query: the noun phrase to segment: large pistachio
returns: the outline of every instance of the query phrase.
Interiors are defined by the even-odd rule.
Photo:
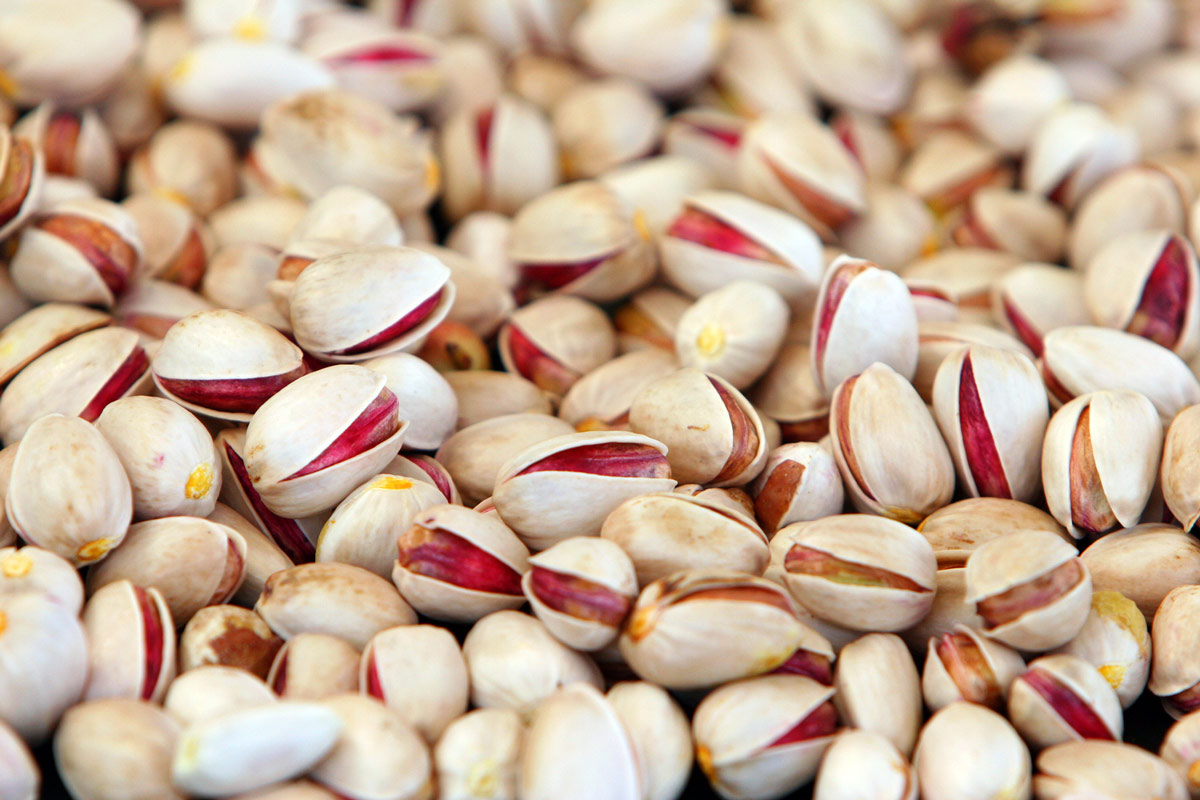
[[[169,609],[161,593],[153,587],[144,589],[126,580],[120,580],[104,586],[93,594],[84,610],[82,620],[88,643],[88,682],[84,697],[89,700],[110,697],[124,697],[161,703],[176,672],[175,626]]]
[[[912,383],[923,400],[933,403],[933,386],[938,369],[944,360],[965,346],[978,345],[1017,352],[1027,356],[1032,355],[1018,338],[990,325],[959,321],[929,321],[919,323],[918,363]]]
[[[203,217],[234,197],[236,193],[235,154],[232,143],[220,129],[198,121],[178,120],[161,127],[149,141],[132,156],[127,178],[131,193],[158,191],[182,202]]]
[[[705,697],[696,710],[692,724],[696,748],[696,761],[716,791],[727,800],[763,800],[784,796],[812,780],[821,757],[834,738],[838,722],[832,699],[834,690],[809,678],[793,675],[770,675],[728,683]]]
[[[1012,681],[1024,670],[1024,662],[1020,654],[1004,645],[985,638],[975,629],[959,623],[951,632],[929,638],[927,654],[922,676],[922,690],[926,704],[935,711],[960,700],[987,706],[998,711],[1002,710]]]
[[[778,532],[775,538],[784,537],[783,581],[796,600],[817,617],[846,628],[869,631],[899,631],[916,624],[929,612],[934,597],[936,564],[932,548],[919,533],[895,521],[869,515],[837,515],[806,523],[796,523]]]
[[[917,796],[917,783],[914,769],[892,743],[878,733],[864,730],[848,730],[840,734],[825,751],[814,787],[813,800],[914,800]]]
[[[842,720],[848,727],[881,733],[906,757],[911,754],[922,719],[922,694],[917,670],[904,642],[894,634],[870,633],[841,648],[834,673],[834,703]]]
[[[1043,485],[1049,510],[1076,538],[1100,536],[1119,527],[1131,527],[1137,523],[1154,487],[1162,446],[1162,425],[1152,403],[1144,396],[1130,390],[1094,392],[1077,397],[1057,411],[1047,428],[1042,456]]]
[[[1072,546],[1051,532],[1026,528],[984,543],[970,554],[966,568],[966,600],[974,604],[983,621],[985,635],[1018,649],[1029,651],[1046,651],[1063,645],[1077,634],[1087,619],[1092,589],[1090,574]]]
[[[651,683],[640,681],[618,683],[609,690],[606,697],[629,736],[638,766],[641,800],[673,800],[679,797],[691,771],[693,757],[691,733],[687,717],[665,690]]]
[[[599,430],[619,430],[627,427],[630,407],[634,398],[644,388],[655,380],[674,372],[679,366],[671,353],[657,348],[648,348],[624,354],[593,370],[575,382],[564,396],[557,415],[580,431]]]
[[[255,609],[279,636],[286,640],[302,633],[325,633],[340,636],[360,650],[377,631],[398,625],[414,624],[417,615],[389,583],[367,570],[347,564],[325,563],[300,565],[274,574],[266,582]]]
[[[663,107],[644,85],[621,77],[612,77],[580,82],[567,89],[555,104],[551,112],[554,136],[559,145],[565,174],[570,179],[594,178],[611,169],[650,154],[658,140],[663,118]]]
[[[179,724],[184,725],[218,717],[236,709],[273,703],[278,699],[262,679],[244,669],[229,666],[205,665],[181,673],[171,684],[163,703],[164,708]]]
[[[104,699],[78,704],[66,714],[54,737],[54,761],[63,782],[72,796],[89,800],[119,800],[137,797],[156,797],[165,800],[182,800],[186,796],[171,783],[171,761],[179,734],[179,725],[162,710],[148,702],[128,699]]]
[[[449,724],[432,752],[441,800],[516,800],[520,752],[524,729],[521,717],[515,710],[504,708],[486,708],[469,712]]]
[[[449,723],[466,712],[469,692],[467,668],[458,644],[448,630],[428,625],[409,625],[392,628],[375,635],[363,650],[360,671],[360,690],[395,710],[429,742],[436,742]]]
[[[810,346],[805,344],[788,343],[783,346],[770,369],[758,382],[749,396],[758,410],[778,423],[783,442],[817,442],[829,432],[828,422],[829,402],[818,385],[811,366]]]
[[[395,554],[397,536],[405,532],[416,515],[426,509],[444,502],[445,498],[433,484],[382,473],[354,490],[332,513],[322,528],[316,544],[315,560],[319,562],[335,561],[364,567],[385,578],[390,576]]]
[[[85,632],[74,611],[45,596],[34,593],[0,594],[0,698],[0,718],[6,722],[29,744],[38,745],[52,731],[65,711],[80,699],[87,678],[88,660]]]
[[[46,596],[77,613],[83,608],[83,585],[78,572],[72,563],[48,550],[32,546],[22,547],[0,547],[0,595],[30,592]]]
[[[1072,655],[1047,655],[1031,661],[1025,672],[1013,680],[1007,697],[1008,716],[1022,736],[1037,750],[1067,741],[1082,739],[1120,740],[1123,729],[1121,706],[1115,692],[1102,675],[1088,662]]]
[[[999,797],[1027,800],[1031,797],[1030,782],[1031,767],[1029,750],[1014,729],[1002,716],[987,708],[973,703],[955,702],[936,712],[921,731],[914,757],[914,766],[924,800],[982,800]]]
[[[1148,689],[1162,699],[1164,708],[1174,717],[1178,718],[1198,708],[1200,675],[1187,643],[1188,631],[1194,627],[1200,605],[1200,589],[1194,586],[1180,586],[1171,590],[1163,600],[1153,618],[1152,633],[1153,660]]]
[[[823,446],[809,442],[799,442],[780,446],[771,451],[763,471],[753,484],[755,515],[765,531],[772,535],[778,530],[792,523],[812,520],[841,513],[844,503],[843,483],[832,454]]]
[[[1038,756],[1033,785],[1038,800],[1057,800],[1075,796],[1089,796],[1099,798],[1154,797],[1166,800],[1184,800],[1188,795],[1183,779],[1163,760],[1138,747],[1117,742],[1094,741],[1065,742],[1047,749]]]
[[[1152,620],[1162,600],[1173,588],[1200,583],[1200,542],[1175,526],[1157,523],[1145,523],[1126,530],[1117,531],[1102,537],[1085,549],[1080,558],[1091,574],[1094,591],[1115,591],[1134,601],[1147,620]]]
[[[334,712],[342,723],[342,732],[332,750],[315,767],[310,774],[313,779],[341,796],[356,798],[385,797],[401,800],[432,800],[434,793],[430,753],[416,729],[396,711],[371,698],[356,694],[346,694],[324,700],[320,705]]]
[[[463,428],[448,439],[438,451],[436,458],[446,469],[463,496],[465,502],[474,504],[491,495],[500,469],[508,460],[536,443],[573,432],[571,426],[562,420],[543,413],[522,413],[491,417]]]
[[[356,690],[361,686],[360,676],[361,658],[360,652],[346,640],[337,636],[320,633],[302,632],[289,638],[278,651],[267,675],[267,684],[280,697],[303,700],[317,700]]]
[[[1093,595],[1088,618],[1078,635],[1056,652],[1077,656],[1095,667],[1116,691],[1122,706],[1127,708],[1140,696],[1146,685],[1149,673],[1151,641],[1145,618],[1132,600],[1115,591],[1096,591]]]

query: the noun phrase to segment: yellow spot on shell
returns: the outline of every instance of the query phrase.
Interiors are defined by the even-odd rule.
[[[172,82],[180,81],[187,77],[194,69],[195,59],[193,55],[186,55],[179,59],[171,68],[168,72],[165,81]]]
[[[24,554],[19,552],[14,552],[3,559],[0,563],[0,573],[9,578],[19,578],[23,577],[29,573],[33,566],[33,560]]]
[[[633,225],[640,239],[647,242],[652,239],[652,234],[644,211],[638,209],[633,216]]]
[[[6,71],[0,69],[0,93],[10,98],[15,98],[19,93],[19,86],[15,79]]]
[[[180,765],[189,768],[194,765],[200,750],[200,743],[198,739],[194,737],[189,737],[180,745],[177,758]]]
[[[1116,664],[1105,664],[1097,669],[1105,679],[1115,690],[1119,688],[1126,674],[1126,667]]]
[[[182,193],[170,187],[162,186],[157,186],[151,192],[160,197],[179,204],[187,208],[191,209],[191,203],[188,197]]]
[[[647,635],[654,629],[657,614],[654,606],[646,606],[633,612],[626,629],[627,634],[635,643]]]
[[[1145,617],[1131,599],[1116,591],[1106,590],[1093,593],[1091,604],[1093,611],[1102,619],[1110,621],[1128,632],[1137,643],[1144,654],[1147,650],[1149,638]]]
[[[489,797],[495,794],[498,787],[497,765],[495,759],[484,759],[472,765],[467,776],[467,783],[470,793],[478,797]]]
[[[723,329],[715,323],[709,323],[702,328],[696,338],[695,343],[700,355],[707,358],[712,358],[720,355],[725,348],[726,338]]]
[[[1200,759],[1189,764],[1186,775],[1189,786],[1189,788],[1200,788]]]
[[[711,751],[705,745],[698,745],[696,749],[696,761],[701,770],[710,781],[714,781],[715,771]]]
[[[3,634],[7,626],[7,617],[4,611],[0,611],[0,634]]]
[[[436,158],[430,157],[426,165],[423,181],[425,188],[431,191],[435,191],[439,188],[441,179],[440,172],[440,166]]]
[[[601,419],[594,417],[588,417],[581,421],[576,426],[576,432],[583,432],[606,431],[610,430],[609,426]]]
[[[375,479],[371,484],[370,488],[390,490],[404,490],[412,488],[413,484],[410,480],[396,476],[384,475]]]
[[[79,547],[75,554],[81,563],[89,563],[97,560],[101,558],[111,550],[115,543],[114,539],[106,537],[90,541]]]
[[[189,499],[195,500],[203,498],[210,492],[213,486],[213,470],[210,464],[203,463],[196,466],[189,475],[185,487],[185,496]]]
[[[266,27],[262,20],[255,16],[251,15],[242,18],[238,20],[233,29],[233,37],[248,41],[259,41],[265,39],[267,34]]]

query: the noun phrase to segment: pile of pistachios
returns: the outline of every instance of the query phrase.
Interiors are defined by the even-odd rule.
[[[0,799],[151,800],[776,800],[1186,800],[1200,797],[1200,298],[1200,2],[1190,0],[0,0],[0,791]]]

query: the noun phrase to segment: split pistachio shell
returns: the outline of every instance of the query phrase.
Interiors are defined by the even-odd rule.
[[[725,567],[756,575],[761,574],[768,560],[767,539],[752,517],[740,510],[727,508],[710,498],[673,493],[653,493],[626,500],[605,518],[600,536],[619,545],[632,560],[640,586],[645,586],[680,570]]]
[[[1030,501],[1039,486],[1041,446],[1049,415],[1044,385],[1034,363],[1023,354],[982,346],[969,346],[946,358],[938,369],[933,388],[934,413],[954,461],[960,479],[970,494]]]
[[[844,505],[843,483],[832,454],[823,446],[810,442],[798,442],[780,446],[771,451],[763,471],[753,484],[755,514],[764,531],[772,533],[792,523],[813,520],[840,513]]]
[[[34,800],[40,796],[41,776],[38,766],[27,746],[6,723],[0,723],[0,772],[3,776],[0,780],[0,796],[8,800]]]
[[[677,481],[704,484],[717,487],[739,486],[749,482],[761,471],[769,448],[759,415],[745,398],[728,382],[716,375],[710,375],[693,368],[683,368],[650,384],[636,396],[630,409],[630,425],[633,431],[653,438],[665,445],[672,475]]]
[[[501,466],[496,477],[493,501],[504,522],[533,550],[539,550],[572,536],[597,535],[606,516],[622,502],[635,496],[674,489],[665,445],[641,434],[612,431],[596,431],[559,436],[531,445]]]
[[[455,429],[460,430],[493,417],[519,413],[549,416],[552,411],[551,403],[543,391],[530,381],[511,373],[481,370],[466,370],[447,373],[443,376],[454,391],[457,400],[458,416]],[[564,414],[563,419],[570,423],[569,418]],[[564,396],[564,406],[568,402]],[[579,390],[586,393],[586,389]]]
[[[925,704],[935,711],[961,700],[987,706],[1001,712],[1012,681],[1025,670],[1025,663],[1018,652],[998,642],[989,640],[972,627],[958,623],[950,632],[930,637],[921,682]]]
[[[1082,739],[1120,740],[1124,728],[1120,702],[1113,688],[1091,664],[1074,655],[1045,655],[1029,663],[1026,671],[1012,682],[1008,695],[1008,716],[1017,729],[1033,748],[1040,749],[1067,741]]]
[[[45,158],[40,148],[26,138],[15,138],[8,127],[4,126],[0,131],[0,173],[6,186],[0,218],[0,237],[7,238],[22,226],[39,206],[46,178]]]
[[[860,166],[831,130],[806,113],[769,113],[750,125],[742,137],[738,153],[738,176],[741,189],[749,196],[777,206],[797,216],[827,241],[833,236],[833,229],[865,210],[864,175]]]
[[[54,737],[54,761],[60,775],[71,796],[87,800],[116,800],[135,797],[157,797],[166,800],[182,800],[186,796],[171,783],[171,761],[179,735],[179,725],[161,709],[149,702],[127,699],[102,699],[79,704],[66,714]]]
[[[236,709],[273,703],[277,700],[276,696],[260,678],[244,669],[229,666],[205,665],[183,672],[171,683],[163,703],[164,709],[182,726],[218,717]]]
[[[1042,458],[1043,485],[1049,510],[1077,539],[1098,536],[1120,527],[1131,527],[1139,521],[1154,486],[1162,448],[1162,425],[1152,403],[1145,397],[1132,391],[1099,391],[1077,397],[1057,411],[1047,428]]]
[[[398,536],[398,557],[393,564],[392,579],[406,600],[422,613],[442,620],[470,622],[496,611],[519,607],[525,600],[521,587],[521,576],[527,571],[529,551],[512,530],[497,516],[454,505],[435,505],[417,514],[410,526]]]
[[[215,605],[200,609],[188,622],[179,637],[179,665],[181,672],[209,665],[223,665],[241,668],[262,678],[266,677],[276,654],[282,645],[282,640],[274,634],[264,620],[251,610],[232,605]]]
[[[561,541],[529,559],[530,570],[522,577],[522,588],[535,614],[557,638],[575,649],[589,651],[602,649],[615,641],[637,595],[638,586],[633,563],[621,548],[610,541],[590,536],[576,536]]]
[[[139,586],[159,589],[177,626],[182,626],[202,607],[226,602],[237,590],[245,575],[245,540],[232,528],[197,517],[178,516],[155,519],[130,526],[121,547],[109,556],[105,567],[90,570],[86,581],[90,594],[111,583],[126,579]]]
[[[1152,641],[1154,655],[1148,689],[1162,699],[1164,708],[1174,717],[1178,718],[1197,709],[1196,686],[1200,681],[1194,659],[1185,643],[1188,631],[1194,626],[1197,613],[1200,608],[1200,589],[1194,586],[1173,588],[1163,600],[1153,618]]]
[[[45,414],[55,412],[94,421],[109,403],[121,397],[147,393],[150,389],[149,359],[134,332],[116,327],[105,327],[81,334],[39,356],[14,378],[0,397],[0,432],[8,444],[18,441],[36,420]]]
[[[0,594],[0,642],[4,642],[0,657],[0,717],[6,722],[30,745],[40,744],[54,728],[65,711],[80,699],[87,679],[88,659],[85,632],[74,611],[45,596],[34,593]]]
[[[974,327],[990,326],[992,322],[988,309],[988,300],[993,284],[1022,262],[1012,253],[981,247],[946,247],[907,265],[901,271],[902,277],[907,281],[939,288],[957,303],[961,327],[971,330],[966,323],[975,323]],[[953,330],[956,325],[941,323]]]
[[[396,711],[371,698],[356,694],[345,694],[324,700],[319,705],[336,713],[342,724],[342,732],[331,752],[309,773],[314,780],[342,796],[358,798],[387,797],[399,800],[432,800],[434,793],[430,753],[416,729]]]
[[[917,320],[910,293],[905,285],[895,274],[862,260],[843,257],[835,261],[826,274],[813,316],[812,359],[814,375],[825,394],[831,395],[838,384],[876,362],[891,366],[904,378],[911,378],[917,365]]]
[[[224,247],[214,253],[206,268],[199,290],[205,298],[218,307],[240,310],[247,310],[270,303],[269,282],[278,270],[279,256],[273,248],[257,243],[242,243]]]
[[[0,595],[30,592],[45,596],[78,613],[83,607],[83,585],[78,572],[73,564],[48,550],[33,546],[19,547],[0,547]]]
[[[811,781],[826,749],[834,740],[837,718],[831,700],[835,690],[809,678],[795,675],[770,675],[728,683],[707,695],[697,708],[692,724],[697,763],[719,795],[728,800],[764,800],[784,796]]]
[[[1038,530],[1020,530],[990,541],[974,550],[966,562],[966,600],[974,604],[984,623],[984,634],[1012,647],[1027,651],[1046,651],[1062,646],[1077,634],[1087,619],[1092,592],[1091,577],[1073,546],[1051,532]]]
[[[588,373],[574,383],[564,396],[557,415],[580,431],[597,430],[618,430],[628,426],[628,415],[633,400],[642,388],[678,369],[678,364],[671,353],[654,347],[623,354]]]
[[[316,544],[315,560],[319,562],[341,562],[365,568],[385,578],[390,577],[395,555],[397,537],[405,532],[416,515],[426,509],[444,502],[446,498],[431,484],[384,473],[373,478],[353,491],[334,510],[322,528]]]
[[[88,681],[84,696],[89,700],[110,697],[124,697],[160,703],[176,673],[175,626],[168,607],[161,593],[152,587],[144,589],[125,580],[106,585],[94,593],[83,612],[83,626],[88,642]]]
[[[1101,179],[1115,170],[1133,163],[1138,159],[1139,144],[1132,130],[1116,124],[1100,109],[1087,103],[1062,104],[1043,119],[1032,136],[1023,167],[1022,185],[1025,189],[1050,197],[1070,209]]]
[[[1030,54],[1015,54],[992,65],[971,89],[964,105],[964,115],[976,132],[1007,152],[1020,153],[1027,147],[1041,121],[1071,96],[1070,86],[1054,64]]]
[[[921,730],[913,763],[924,800],[983,800],[999,797],[1027,800],[1031,797],[1030,778],[1031,767],[1029,750],[1014,729],[1000,714],[974,703],[956,702],[936,712]]]
[[[688,718],[668,693],[654,684],[642,681],[616,683],[605,696],[629,736],[639,769],[640,800],[673,800],[681,794],[690,774],[693,760],[692,740]]]
[[[223,503],[218,502],[208,518],[214,522],[228,526],[242,535],[246,543],[246,576],[238,590],[230,600],[242,606],[251,607],[257,599],[267,577],[275,572],[293,566],[293,562],[273,540],[241,514]]]
[[[935,579],[936,586],[933,603],[929,612],[922,621],[901,634],[915,655],[919,655],[926,646],[930,637],[939,637],[953,632],[956,626],[961,624],[977,629],[983,626],[982,620],[976,612],[975,605],[965,600],[965,567],[945,567],[938,569]]]
[[[449,438],[437,452],[436,459],[447,469],[466,502],[473,504],[491,495],[501,466],[514,456],[536,443],[573,432],[571,426],[560,419],[541,413],[523,413],[491,417],[463,428]]]
[[[1068,243],[1069,264],[1077,269],[1086,269],[1097,251],[1106,243],[1124,234],[1142,230],[1163,229],[1183,234],[1188,228],[1188,206],[1194,193],[1186,178],[1173,168],[1147,164],[1120,169],[1105,179],[1083,198],[1074,216]]]
[[[428,348],[438,341],[438,331],[452,325],[483,338],[489,338],[513,314],[515,302],[509,289],[508,276],[498,277],[474,256],[466,255],[452,249],[425,242],[413,242],[411,247],[434,257],[450,270],[450,279],[455,289],[453,302],[442,324],[429,333],[424,347]],[[454,360],[463,359],[463,354],[457,354]],[[464,369],[462,365],[456,365],[456,369]]]
[[[144,264],[143,277],[172,282],[191,289],[197,288],[203,279],[210,255],[214,253],[216,246],[208,229],[187,206],[159,194],[142,193],[129,196],[120,204],[135,221],[143,246]]]
[[[590,657],[567,647],[553,637],[542,623],[532,616],[514,610],[502,610],[485,617],[473,626],[463,642],[463,652],[470,678],[472,704],[479,708],[513,708],[527,718],[547,698],[565,685],[581,682],[600,689],[603,684],[600,672]]]
[[[992,288],[992,316],[1011,334],[1016,337],[1038,358],[1042,355],[1044,336],[1055,328],[1087,324],[1091,320],[1084,297],[1084,278],[1076,271],[1048,264],[1024,264],[1013,269],[997,279]]]
[[[132,512],[132,495],[129,482],[115,452],[91,424],[76,418],[50,413],[31,425],[14,460],[6,497],[6,508],[10,524],[26,542],[48,549],[78,566],[94,563],[102,559],[124,540]]]
[[[481,267],[508,290],[517,284],[517,266],[508,259],[507,250],[513,221],[509,217],[496,212],[478,211],[467,215],[448,231],[445,241],[445,247],[463,255]]]
[[[679,320],[675,335],[675,353],[682,366],[693,367],[726,379],[736,388],[745,389],[766,371],[783,342],[787,327],[788,309],[782,297],[771,287],[749,280],[738,280],[707,293],[697,300]]]
[[[255,609],[279,636],[286,640],[302,633],[324,633],[340,636],[360,650],[379,631],[393,626],[412,624],[416,621],[416,614],[389,583],[365,569],[347,564],[326,563],[301,565],[272,575],[266,582]]]
[[[520,752],[524,729],[521,717],[515,710],[504,708],[489,708],[472,711],[458,718],[447,727],[433,750],[439,796],[445,800],[516,800]]]
[[[925,201],[935,213],[943,214],[960,207],[978,190],[989,185],[1007,185],[1012,178],[1004,163],[1002,154],[997,148],[965,132],[950,129],[936,131],[920,143],[906,162],[898,177],[900,185]]]
[[[611,323],[597,306],[579,298],[568,296],[554,296],[541,299],[515,312],[499,333],[497,343],[505,369],[528,379],[550,394],[562,395],[584,374],[606,363],[615,354],[615,337]]]
[[[192,313],[214,309],[213,305],[198,294],[177,284],[154,280],[144,280],[132,285],[113,308],[114,318],[123,326],[134,330],[143,336],[143,340],[161,340],[175,323]]]
[[[1095,667],[1117,693],[1122,707],[1127,708],[1143,693],[1149,676],[1151,641],[1145,618],[1132,600],[1115,591],[1097,591],[1093,595],[1088,618],[1078,635],[1056,652],[1077,656]]]
[[[828,400],[819,387],[812,370],[810,348],[807,344],[788,343],[781,348],[772,366],[756,385],[749,396],[758,410],[778,423],[783,440],[787,442],[817,442],[828,433]]]
[[[716,179],[708,167],[683,156],[664,154],[653,156],[616,167],[600,175],[597,180],[605,184],[642,212],[646,227],[656,239],[660,239],[683,210],[687,198],[716,186]]]
[[[175,403],[157,397],[133,396],[111,402],[96,421],[96,426],[116,452],[129,478],[133,491],[134,517],[140,519],[180,515],[207,516],[213,510],[221,489],[221,474],[211,437],[199,420]]]
[[[297,342],[301,347],[327,361],[361,361],[409,347],[441,321],[454,301],[454,285],[448,282],[449,270],[434,257],[412,249],[380,246],[318,259],[306,268],[297,279],[289,302],[290,318]]]
[[[444,90],[447,79],[439,41],[413,30],[396,30],[383,27],[364,26],[361,30],[347,26],[315,31],[304,39],[303,51],[330,69],[340,87],[377,101],[396,111],[413,111],[428,105]],[[426,7],[437,7],[438,3],[424,3]]]
[[[1047,749],[1038,756],[1033,784],[1038,800],[1065,800],[1071,796],[1118,797],[1160,797],[1166,800],[1184,800],[1189,795],[1183,779],[1163,760],[1138,747],[1117,742],[1082,741],[1063,743]]]
[[[1200,542],[1176,526],[1157,523],[1146,523],[1102,537],[1085,549],[1080,557],[1091,575],[1095,591],[1115,591],[1134,601],[1145,618],[1152,621],[1162,600],[1173,589],[1179,586],[1200,584]]]
[[[449,474],[443,466],[428,454],[398,454],[381,474],[397,475],[415,481],[429,484],[434,487],[447,502],[453,504],[461,504],[462,500]]]
[[[855,508],[908,523],[915,523],[949,502],[954,490],[954,463],[932,416],[911,384],[886,364],[874,363],[860,374],[846,379],[834,390],[831,402],[830,424],[833,452]],[[890,424],[883,426],[881,420],[890,420]]]
[[[363,651],[360,670],[360,690],[394,710],[428,742],[436,742],[450,723],[467,711],[469,690],[467,667],[458,644],[446,629],[428,625],[408,625],[389,629],[376,634]]]
[[[1054,330],[1045,336],[1041,367],[1052,401],[1064,403],[1080,395],[1103,389],[1125,389],[1141,393],[1151,400],[1164,422],[1168,422],[1184,407],[1200,402],[1200,384],[1182,360],[1168,349],[1139,336],[1111,329],[1087,326],[1069,326]]]
[[[687,197],[678,215],[674,217],[660,242],[664,277],[681,290],[698,297],[736,280],[754,280],[773,288],[795,309],[808,305],[816,297],[822,273],[819,238],[800,220],[773,207],[734,192],[722,191],[703,191]]]
[[[846,628],[868,631],[899,631],[916,624],[927,614],[933,601],[936,567],[933,551],[927,540],[915,531],[895,521],[869,515],[838,515],[806,523],[796,523],[775,534],[789,544],[785,551],[783,581],[798,603],[820,618]]]
[[[181,732],[171,764],[171,779],[176,786],[191,795],[217,797],[258,790],[278,781],[298,777],[317,765],[336,745],[345,727],[340,715],[326,706],[298,701],[282,701],[277,703],[236,710],[216,718],[191,724]]]
[[[399,419],[398,399],[386,388],[384,375],[359,366],[338,365],[298,378],[275,394],[254,413],[246,432],[245,466],[265,505],[279,515],[294,518],[310,515],[336,505],[358,485],[381,470],[399,450],[408,423]]]
[[[825,751],[816,779],[813,796],[815,800],[917,800],[917,784],[914,769],[892,743],[878,733],[864,730],[848,730],[841,733]]]
[[[768,580],[725,569],[696,569],[674,573],[647,586],[639,596],[618,643],[628,665],[641,677],[672,689],[700,688],[770,671],[784,664],[810,632],[798,617],[795,604],[782,587]]]
[[[26,366],[51,349],[83,333],[107,325],[110,319],[106,313],[80,305],[61,303],[46,303],[30,310],[8,324],[0,332],[0,386],[8,382]]]
[[[903,755],[911,754],[922,719],[922,695],[919,676],[908,649],[901,638],[893,634],[870,633],[841,648],[834,673],[834,703],[843,722],[853,728],[882,733]]]
[[[301,700],[317,700],[357,690],[360,685],[359,675],[361,662],[360,652],[346,640],[337,636],[320,633],[302,632],[287,640],[276,655],[267,677],[270,688],[280,697]]]
[[[1061,209],[1040,195],[1000,187],[986,186],[972,193],[964,207],[962,218],[952,232],[953,241],[962,246],[987,247],[1012,253],[1030,261],[1053,262],[1061,258],[1065,244],[1067,229],[1066,215]]]

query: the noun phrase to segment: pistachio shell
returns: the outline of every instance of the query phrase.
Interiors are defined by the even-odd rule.
[[[0,595],[30,592],[48,597],[77,613],[83,608],[83,586],[74,564],[48,550],[32,546],[20,547],[13,546],[0,548]]]
[[[640,797],[644,800],[670,800],[680,795],[691,771],[693,758],[691,732],[687,717],[666,691],[650,682],[620,682],[608,691],[606,698],[616,714],[630,739],[639,769]]]
[[[6,325],[0,333],[0,386],[8,382],[26,366],[44,353],[76,336],[109,323],[109,316],[103,312],[79,305],[59,303],[47,303],[32,309]]]
[[[165,800],[181,800],[185,796],[171,782],[171,760],[179,735],[179,725],[159,708],[147,702],[127,699],[104,699],[78,704],[66,714],[54,737],[54,760],[63,782],[72,796],[94,800],[115,800],[132,797],[159,797]]]
[[[910,754],[915,743],[922,716],[920,683],[916,668],[902,640],[894,634],[870,633],[840,649],[835,672],[833,700],[843,721],[850,727],[877,732],[883,735],[904,755]]]
[[[706,294],[697,300],[680,319],[675,333],[675,351],[681,365],[696,368],[726,379],[737,389],[744,389],[755,381],[770,366],[786,334],[788,314],[787,307],[780,295],[770,287],[750,280],[738,280]]]
[[[571,426],[559,419],[542,413],[522,413],[491,417],[461,429],[447,440],[437,452],[436,459],[447,469],[466,502],[473,504],[491,495],[500,468],[511,458],[535,443],[572,432]]]
[[[530,570],[522,577],[522,588],[535,614],[557,638],[575,649],[586,651],[599,650],[613,643],[637,596],[638,586],[632,562],[620,547],[608,540],[587,536],[575,536],[561,541],[529,559]]]
[[[1088,662],[1072,655],[1048,655],[1031,661],[1025,673],[1014,680],[1008,693],[1008,715],[1017,729],[1032,746],[1039,749],[1074,739],[1091,739],[1120,740],[1123,724],[1120,701],[1104,677]]]
[[[341,795],[353,797],[376,797],[381,796],[419,800],[431,800],[434,795],[431,758],[428,749],[418,733],[398,712],[369,697],[355,694],[345,694],[321,701],[321,706],[334,712],[342,723],[342,732],[331,752],[309,773],[313,779]]]
[[[1151,620],[1164,597],[1175,587],[1200,583],[1200,543],[1174,525],[1147,523],[1102,537],[1085,549],[1080,557],[1092,576],[1094,591],[1116,591],[1134,601],[1146,619]]]
[[[914,757],[914,764],[923,799],[932,800],[963,800],[1007,795],[1015,800],[1030,800],[1030,752],[1011,725],[996,712],[973,703],[955,702],[936,712],[922,730]],[[954,769],[947,768],[948,759],[957,757]]]
[[[848,730],[839,735],[826,751],[816,778],[813,800],[854,800],[872,798],[879,800],[916,800],[917,788],[915,773],[912,766],[885,737],[870,731]]]
[[[361,660],[360,652],[346,640],[338,636],[321,633],[302,632],[288,639],[277,653],[267,677],[270,688],[280,697],[302,700],[317,700],[357,690],[360,685],[359,675]]]
[[[764,531],[774,532],[792,523],[812,520],[839,513],[844,506],[843,483],[834,458],[826,448],[812,442],[799,442],[780,446],[771,451],[763,471],[754,482],[755,514]]]
[[[430,743],[436,742],[451,722],[467,712],[469,690],[467,668],[460,649],[452,634],[444,629],[429,625],[409,625],[392,628],[375,635],[363,651],[359,676],[360,691],[379,700],[397,713]]]
[[[482,800],[488,797],[498,800],[516,800],[519,757],[524,728],[520,715],[512,709],[490,708],[472,711],[460,717],[449,725],[435,746],[433,753],[440,796],[446,800]]]
[[[169,609],[161,593],[152,587],[144,589],[124,580],[106,585],[93,594],[83,612],[83,626],[88,642],[88,683],[83,697],[88,700],[110,697],[124,697],[158,703],[162,701],[176,673],[175,626]]]
[[[127,181],[132,193],[158,191],[189,206],[197,215],[206,216],[236,195],[235,153],[232,142],[218,127],[194,120],[177,120],[164,125],[131,158]],[[180,51],[174,51],[171,56],[178,57]]]
[[[1024,671],[1025,665],[1020,654],[1004,645],[985,638],[974,628],[958,623],[951,632],[929,638],[927,654],[921,681],[922,691],[926,704],[935,711],[961,700],[988,706],[1001,711],[1013,680]]]
[[[27,746],[6,723],[0,723],[0,764],[4,777],[0,782],[0,795],[8,800],[33,800],[40,796],[41,776],[38,766]]]
[[[1056,652],[1078,656],[1094,666],[1116,691],[1122,707],[1128,707],[1140,696],[1146,685],[1149,673],[1151,641],[1145,618],[1132,600],[1114,591],[1098,591],[1093,593],[1089,616],[1079,634]]]
[[[164,709],[182,726],[221,716],[236,709],[273,703],[278,699],[262,679],[242,668],[215,665],[204,665],[183,672],[171,683],[164,701]]]
[[[187,671],[208,665],[223,665],[241,668],[263,678],[267,675],[272,662],[283,642],[255,612],[233,605],[218,605],[202,608],[188,621],[179,638],[179,660],[181,671]]]
[[[1099,796],[1136,796],[1161,797],[1165,800],[1184,800],[1188,795],[1182,779],[1162,760],[1141,748],[1116,742],[1082,741],[1064,743],[1047,749],[1038,756],[1033,785],[1039,800],[1054,800],[1080,794]]]

